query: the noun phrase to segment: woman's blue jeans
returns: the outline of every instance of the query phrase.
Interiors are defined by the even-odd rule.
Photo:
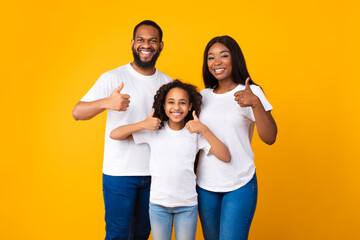
[[[133,239],[137,240],[148,239],[150,232],[149,209],[149,200],[151,177],[149,176],[111,176],[103,174],[103,192],[105,207],[106,235],[105,240],[124,240]]]
[[[205,240],[244,240],[248,239],[249,230],[255,212],[257,200],[257,179],[255,174],[252,180],[244,186],[230,192],[214,192],[208,191],[197,186],[199,210],[199,214]]]

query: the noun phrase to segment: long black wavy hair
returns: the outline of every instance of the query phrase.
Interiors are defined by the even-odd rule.
[[[231,55],[232,63],[232,77],[234,82],[240,84],[245,85],[245,81],[249,76],[250,78],[249,84],[256,84],[252,80],[248,72],[246,65],[245,59],[240,47],[234,39],[229,36],[217,36],[210,40],[205,49],[204,53],[203,64],[203,68],[202,70],[204,83],[206,88],[210,88],[215,89],[218,85],[218,80],[210,73],[207,62],[209,49],[216,43],[220,43],[226,46],[229,50]]]
[[[176,88],[180,88],[184,90],[188,93],[189,99],[189,104],[192,104],[192,109],[188,113],[184,120],[186,124],[189,120],[193,120],[192,112],[195,111],[195,115],[199,116],[201,110],[202,98],[201,94],[197,91],[197,87],[193,85],[181,82],[181,81],[177,79],[160,87],[154,97],[154,101],[153,105],[154,111],[153,117],[159,118],[161,121],[159,128],[160,130],[164,126],[164,122],[169,120],[165,112],[164,107],[166,96],[171,89]]]

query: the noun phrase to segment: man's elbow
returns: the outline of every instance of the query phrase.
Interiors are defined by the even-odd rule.
[[[76,121],[81,120],[87,120],[91,119],[91,118],[87,112],[86,111],[85,112],[86,108],[84,110],[84,106],[80,103],[82,102],[80,102],[76,104],[72,112],[72,115],[73,117]]]
[[[73,115],[74,120],[79,121],[77,120],[82,120],[79,113],[78,109],[76,107],[76,105],[72,112],[72,117]]]

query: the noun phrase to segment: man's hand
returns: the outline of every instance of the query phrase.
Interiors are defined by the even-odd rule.
[[[121,94],[121,90],[123,89],[124,83],[122,82],[117,88],[113,90],[112,94],[107,98],[106,104],[106,108],[111,110],[118,111],[126,111],[129,106],[130,100],[130,95],[126,94]]]

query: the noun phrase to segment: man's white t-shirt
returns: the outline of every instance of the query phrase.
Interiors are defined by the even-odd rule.
[[[255,118],[251,107],[242,107],[235,101],[234,93],[245,89],[245,85],[238,85],[235,89],[223,94],[215,94],[212,89],[207,88],[201,91],[203,98],[202,108],[199,120],[209,128],[229,149],[231,156],[231,163],[225,163],[219,160],[213,155],[209,155],[201,154],[200,157],[197,172],[197,183],[200,187],[210,191],[219,192],[225,192],[232,191],[243,186],[251,180],[255,172],[254,155],[251,146],[251,141],[254,129]],[[268,111],[272,109],[263,92],[259,86],[251,85],[250,87],[254,94],[258,96],[265,110]]]
[[[143,75],[135,71],[130,64],[126,64],[101,75],[95,84],[80,101],[89,102],[109,97],[115,88],[116,88],[123,82],[124,86],[120,93],[130,95],[130,104],[127,110],[122,112],[108,110],[106,125],[103,168],[103,173],[107,175],[118,176],[145,176],[150,175],[149,166],[149,149],[146,144],[140,145],[135,144],[133,140],[114,140],[110,138],[110,132],[115,128],[121,125],[125,125],[130,124],[144,120],[151,111],[155,93],[163,85],[173,80],[170,77],[156,69],[155,73],[150,76]]]
[[[202,149],[207,156],[211,146],[201,134],[191,134],[185,127],[181,130],[177,131],[173,130],[165,123],[164,127],[157,131],[140,131],[133,134],[134,141],[138,144],[145,143],[149,144],[151,153],[150,160],[151,185],[150,196],[150,202],[163,206],[168,207],[193,206],[197,204],[196,179],[194,172],[194,163],[197,152]]]

